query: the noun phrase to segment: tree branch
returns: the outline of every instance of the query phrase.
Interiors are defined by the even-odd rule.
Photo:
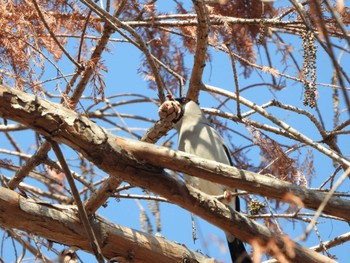
[[[350,166],[350,162],[343,156],[331,149],[326,148],[321,144],[312,140],[295,129],[286,123],[277,118],[258,105],[240,96],[239,100],[243,104],[250,108],[254,109],[258,113],[271,121],[275,124],[283,129],[289,133],[293,136],[298,140],[312,147],[336,161],[340,163],[345,169]],[[213,86],[205,85],[203,89],[209,92],[213,92],[236,100],[237,98],[236,94]]]
[[[82,202],[77,188],[72,175],[61,150],[59,146],[56,141],[50,141],[52,147],[65,173],[66,177],[71,189],[73,197],[77,207],[81,222],[82,222],[91,246],[96,258],[99,263],[104,263],[104,260],[100,246],[96,238],[96,235],[88,218],[88,216],[84,206]]]
[[[28,159],[25,164],[18,169],[15,174],[8,183],[9,188],[13,190],[17,188],[20,183],[24,180],[25,176],[27,176],[31,170],[33,170],[38,164],[42,163],[42,160],[47,157],[47,154],[50,149],[50,145],[48,142],[44,142],[35,153],[35,154]]]
[[[187,93],[187,97],[195,101],[198,101],[199,92],[203,85],[202,78],[203,72],[205,67],[205,63],[207,54],[208,41],[209,31],[209,21],[205,1],[200,0],[195,0],[193,1],[197,16],[197,22],[198,20],[197,30],[196,47],[194,59],[194,63],[192,68],[192,72],[190,80],[189,89]]]
[[[87,6],[103,19],[111,27],[118,32],[132,43],[144,53],[151,68],[154,75],[156,84],[157,84],[159,100],[163,103],[165,101],[164,88],[164,82],[161,75],[159,74],[159,70],[155,60],[149,51],[147,45],[133,28],[123,22],[116,17],[110,15],[110,14],[90,0],[81,0],[82,3]],[[133,36],[136,41],[127,36],[121,29],[121,28],[125,30]]]
[[[304,248],[290,240],[271,232],[266,228],[236,212],[231,213],[226,206],[212,197],[190,187],[189,188],[164,172],[165,167],[213,181],[221,184],[230,185],[256,193],[279,199],[283,199],[286,193],[291,192],[300,197],[308,208],[316,208],[323,198],[324,194],[309,190],[281,181],[200,158],[187,154],[173,151],[167,148],[126,139],[109,134],[102,128],[85,117],[80,115],[61,106],[19,91],[0,85],[0,111],[3,117],[19,122],[58,142],[64,143],[78,151],[104,171],[112,176],[127,181],[131,184],[144,188],[165,197],[170,201],[200,216],[209,222],[245,241],[257,243],[261,246],[267,246],[272,237],[280,251],[288,258],[292,257],[286,248],[291,243],[296,251],[293,260],[301,262],[327,262],[328,258]],[[350,202],[333,196],[324,210],[330,214],[349,219]],[[273,255],[277,252],[266,247],[267,252]]]
[[[46,203],[35,202],[34,200],[23,197],[11,190],[0,187],[0,224],[12,228],[16,228],[39,235],[50,240],[72,246],[78,247],[83,250],[93,253],[83,225],[77,216],[76,206],[69,206],[53,205]],[[152,236],[135,230],[111,223],[105,219],[96,215],[95,217],[91,218],[90,222],[100,244],[103,253],[106,258],[120,261],[129,259],[133,262],[163,262],[167,263],[182,262],[187,259],[190,262],[210,262],[209,259],[198,253],[188,249],[184,246],[166,240],[165,238]]]

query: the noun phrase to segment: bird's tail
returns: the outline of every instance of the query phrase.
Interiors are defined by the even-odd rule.
[[[232,261],[232,263],[252,263],[252,261],[245,248],[243,241],[240,240],[231,235],[226,233],[228,244],[229,249]],[[236,212],[240,212],[240,201],[239,196],[235,197],[235,202],[233,202],[228,206],[232,213],[232,209],[236,210]]]
[[[234,238],[232,242],[228,241],[228,245],[232,261],[232,263],[252,263],[252,261],[248,254],[242,241],[236,238]]]

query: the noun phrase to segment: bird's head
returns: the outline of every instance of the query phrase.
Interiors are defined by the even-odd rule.
[[[176,122],[180,120],[181,118],[185,117],[201,118],[202,114],[202,113],[198,104],[192,100],[184,97],[180,97],[182,98],[176,98],[175,100],[180,103],[181,107],[181,113],[179,117],[176,121]]]

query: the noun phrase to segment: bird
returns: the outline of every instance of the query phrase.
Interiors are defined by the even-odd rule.
[[[229,150],[223,138],[208,122],[197,103],[192,100],[185,98],[177,98],[176,101],[181,105],[181,111],[177,119],[173,121],[178,134],[178,150],[195,155],[199,157],[215,161],[232,166],[233,164],[229,152]],[[206,180],[184,174],[185,182],[207,194],[215,196],[222,195],[229,198],[224,198],[223,203],[227,205],[231,209],[240,212],[240,202],[238,196],[227,196],[227,193],[235,192],[237,190]],[[251,263],[252,261],[245,248],[243,241],[239,240],[229,233],[225,232],[231,257],[233,263]]]

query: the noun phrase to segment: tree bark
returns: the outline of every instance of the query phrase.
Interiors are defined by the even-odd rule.
[[[304,207],[313,210],[317,210],[325,198],[328,193],[319,192],[298,186],[278,179],[237,168],[201,158],[182,152],[178,152],[164,147],[141,143],[136,141],[124,138],[117,138],[116,143],[121,147],[140,161],[158,167],[167,168],[221,184],[248,191],[249,193],[253,193],[298,205],[296,202],[293,202],[293,195],[302,201]],[[342,218],[348,221],[350,220],[350,201],[337,197],[331,197],[327,205],[324,209],[325,213]]]
[[[165,197],[170,201],[200,216],[211,223],[245,241],[266,247],[268,253],[276,256],[276,250],[271,250],[268,246],[269,241],[273,240],[285,257],[294,262],[334,262],[334,261],[309,249],[305,248],[290,240],[271,232],[265,227],[235,212],[231,213],[221,202],[190,187],[188,188],[164,172],[163,168],[171,168],[182,172],[225,184],[234,184],[236,188],[246,189],[252,192],[279,199],[283,199],[286,191],[290,191],[304,200],[305,206],[312,208],[312,203],[319,202],[320,197],[318,193],[273,179],[206,160],[180,152],[176,152],[166,148],[118,137],[108,133],[102,128],[87,118],[56,104],[10,88],[0,85],[0,112],[4,118],[11,119],[25,125],[51,139],[68,145],[81,153],[90,161],[110,175],[126,181],[132,184],[149,190]],[[349,211],[350,202],[333,197],[327,206],[327,211],[331,214],[340,209],[343,218],[350,218],[344,211]],[[289,247],[294,247],[295,253],[291,254]],[[279,190],[283,185],[283,191]],[[154,158],[157,162],[150,160]]]
[[[76,246],[83,250],[93,253],[83,225],[77,215],[77,211],[75,206],[71,206],[53,205],[48,203],[36,202],[35,200],[23,197],[11,190],[0,187],[0,224],[5,225],[10,228],[15,228],[34,233],[46,239],[72,246]],[[191,251],[184,246],[169,241],[164,238],[151,235],[135,230],[114,224],[99,216],[94,216],[90,218],[90,222],[96,234],[104,256],[109,259],[118,259],[118,262],[125,262],[129,260],[133,262],[183,262],[183,260],[197,260],[197,262],[214,262],[214,260],[207,258],[199,253]]]

